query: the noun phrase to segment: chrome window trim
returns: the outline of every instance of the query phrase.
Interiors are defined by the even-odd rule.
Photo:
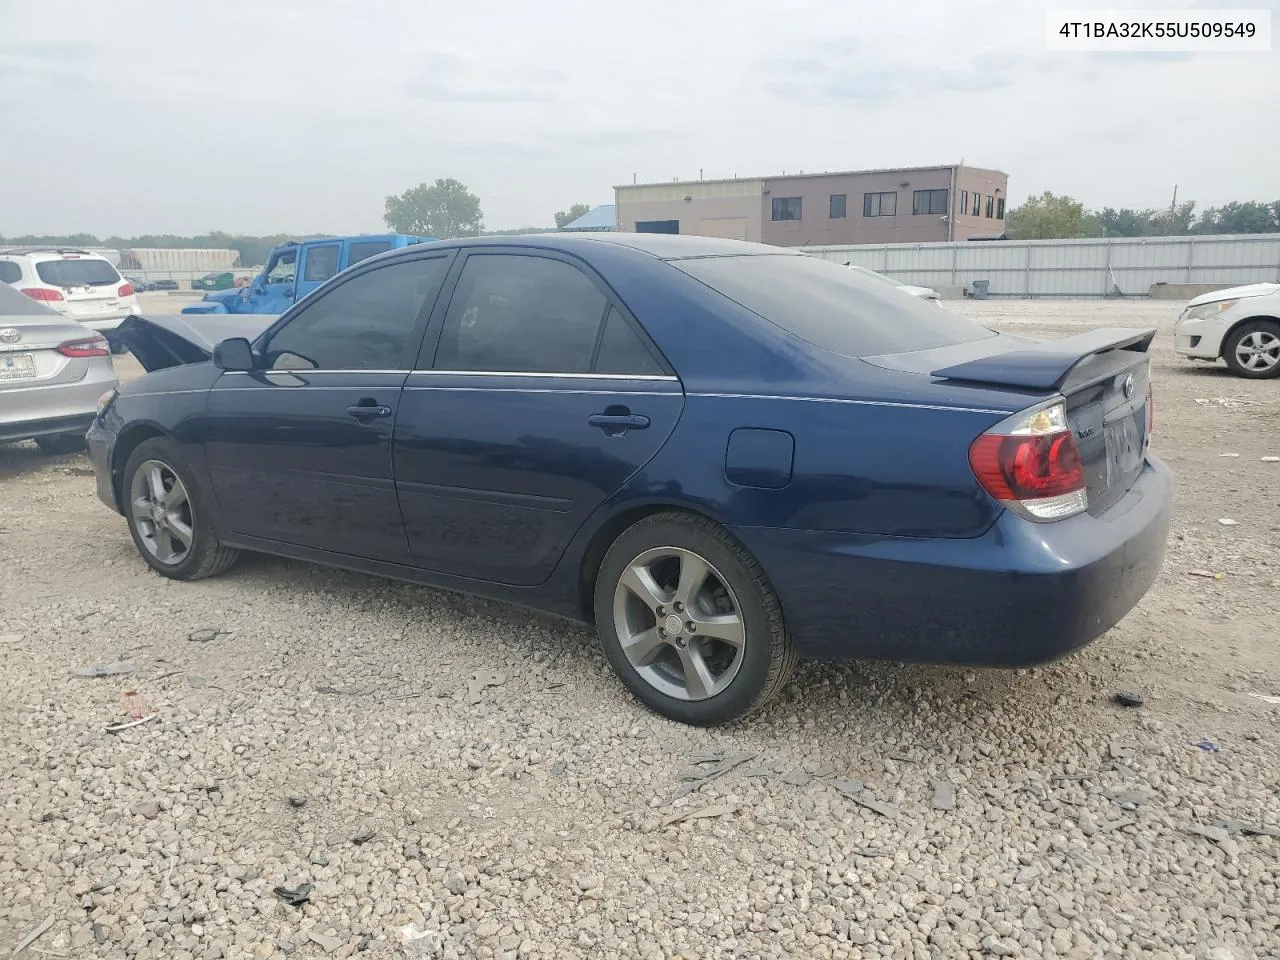
[[[1009,411],[992,409],[918,403],[839,398],[790,396],[786,395],[765,395],[730,393],[718,393],[704,392],[686,394],[690,397],[738,399],[759,399],[876,406],[884,407],[989,414],[1004,416],[1010,416]]]
[[[520,378],[540,378],[647,381],[678,382],[679,378],[673,375],[655,375],[600,373],[562,373],[519,371],[482,371],[433,369],[412,371],[411,376],[474,376]]]

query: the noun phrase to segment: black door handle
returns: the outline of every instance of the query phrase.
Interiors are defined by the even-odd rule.
[[[358,403],[347,408],[347,413],[358,420],[362,420],[378,418],[386,418],[392,415],[391,407],[377,404],[372,398],[366,398]]]
[[[588,423],[593,426],[605,428],[607,432],[622,431],[633,429],[646,429],[650,424],[650,420],[647,416],[632,414],[593,414],[588,419]]]

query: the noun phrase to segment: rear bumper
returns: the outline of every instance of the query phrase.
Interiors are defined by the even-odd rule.
[[[0,442],[16,441],[41,437],[69,434],[83,435],[94,420],[94,412],[82,414],[24,421],[0,423]]]
[[[873,537],[745,527],[734,531],[762,563],[779,595],[787,627],[802,656],[821,659],[874,659],[967,665],[1024,666],[1050,662],[1090,643],[1124,617],[1149,589],[1162,566],[1171,511],[1173,480],[1169,469],[1151,459],[1131,491],[1099,517],[1083,515],[1054,523],[1034,524],[1006,512],[981,538],[948,540]]]
[[[83,434],[95,417],[98,400],[104,392],[117,384],[113,373],[110,377],[103,376],[97,369],[92,369],[82,380],[60,383],[43,384],[31,380],[32,386],[12,387],[0,391],[0,441],[16,440],[70,433]]]

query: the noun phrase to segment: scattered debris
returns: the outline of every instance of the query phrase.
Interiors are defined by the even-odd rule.
[[[365,823],[361,825],[357,830],[350,838],[350,842],[358,846],[362,845],[372,839],[375,835],[376,831],[372,824]]]
[[[335,936],[319,933],[314,929],[308,930],[308,937],[317,944],[328,954],[332,954],[344,945],[345,941]]]
[[[723,803],[681,810],[665,818],[662,823],[663,827],[674,825],[685,821],[712,818],[732,814],[740,808],[737,804]]]
[[[21,641],[22,635],[14,633],[7,634],[0,634],[0,644],[4,644],[17,643]]]
[[[690,765],[679,772],[678,779],[685,782],[677,793],[677,799],[701,788],[730,772],[737,767],[755,758],[758,754],[747,752],[729,755],[718,753],[696,754],[690,757]]]
[[[1247,695],[1271,705],[1280,705],[1280,696],[1267,695],[1255,693],[1250,693]]]
[[[804,787],[810,783],[813,777],[801,767],[795,767],[782,777],[783,782],[793,786]]]
[[[298,907],[308,902],[312,887],[311,883],[302,883],[291,889],[282,885],[276,886],[273,890],[274,895],[289,906]]]
[[[228,635],[231,631],[221,628],[202,628],[191,632],[188,637],[189,641],[205,643],[215,640],[220,636]]]
[[[870,847],[861,847],[854,850],[855,854],[866,858],[885,857],[892,857],[892,852],[882,848]]]
[[[477,705],[481,703],[483,698],[483,691],[487,688],[501,686],[507,682],[507,676],[504,672],[488,669],[482,669],[473,674],[468,683],[468,704]]]
[[[550,773],[554,776],[562,776],[567,770],[567,764],[563,761],[555,761],[550,768]]]
[[[95,942],[101,943],[107,941],[107,928],[100,922],[93,922],[91,925],[91,931]]]
[[[1124,788],[1112,790],[1108,794],[1108,798],[1119,805],[1137,807],[1147,802],[1150,798],[1148,794],[1140,790]]]
[[[1280,828],[1265,826],[1237,820],[1225,820],[1211,824],[1225,830],[1230,835],[1280,837]]]
[[[396,930],[395,937],[396,942],[410,960],[425,960],[439,956],[443,950],[443,944],[441,936],[436,930],[419,930],[414,922],[410,923]]]
[[[1238,521],[1234,519],[1230,518],[1218,518],[1217,522],[1221,525],[1228,527],[1238,525]]]
[[[107,724],[104,728],[104,732],[111,733],[118,733],[128,729],[142,725],[156,718],[157,714],[153,713],[139,718]]]
[[[1185,828],[1186,832],[1204,837],[1216,843],[1220,843],[1224,842],[1228,839],[1229,835],[1228,831],[1222,827],[1197,824],[1193,824]]]
[[[308,801],[306,796],[296,794],[288,796],[288,802],[290,806],[296,809],[299,809],[305,806]]]
[[[1123,760],[1132,759],[1136,749],[1134,745],[1130,743],[1118,741],[1114,741],[1109,744],[1109,755],[1112,759]]]
[[[1260,462],[1272,463],[1275,462],[1280,462],[1280,456],[1264,456],[1259,458]]]
[[[131,660],[121,660],[115,662],[73,669],[72,674],[77,677],[88,678],[98,678],[131,674],[137,671],[136,663]]]
[[[376,687],[363,688],[337,687],[330,685],[322,685],[315,688],[316,692],[322,694],[353,696],[363,696],[376,692]]]
[[[1241,455],[1239,453],[1229,452],[1221,453],[1218,456],[1222,458],[1237,458]]]
[[[876,799],[871,793],[859,780],[837,780],[832,785],[837,791],[856,804],[886,817],[893,818],[897,813],[896,808],[886,802]]]
[[[1215,742],[1206,739],[1196,742],[1194,745],[1198,747],[1203,751],[1208,752],[1219,752],[1219,747]]]
[[[988,935],[981,942],[981,949],[983,953],[995,956],[1009,956],[1015,953],[1015,949],[1004,944],[1000,939],[993,935]]]
[[[1210,397],[1206,398],[1195,398],[1194,403],[1202,405],[1220,406],[1226,408],[1257,405],[1259,401],[1250,399],[1229,397]]]
[[[9,955],[11,957],[16,957],[30,946],[53,926],[55,922],[54,916],[49,916],[35,929],[30,933],[13,949]]]
[[[933,793],[931,803],[933,809],[947,811],[954,810],[956,806],[956,794],[954,785],[947,781],[941,780],[934,780],[932,784]]]
[[[141,692],[133,690],[126,690],[122,695],[122,711],[132,719],[137,720],[155,712]]]
[[[1140,693],[1132,691],[1122,691],[1116,693],[1114,697],[1115,701],[1123,706],[1131,708],[1141,707],[1144,703],[1144,698]]]
[[[1187,572],[1189,575],[1211,579],[1220,581],[1225,578],[1223,574],[1204,569],[1193,569]]]

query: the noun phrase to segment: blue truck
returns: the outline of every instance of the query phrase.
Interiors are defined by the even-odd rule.
[[[241,314],[264,315],[281,314],[295,302],[346,268],[364,259],[387,251],[425,242],[433,242],[435,238],[398,234],[352,236],[288,242],[273,248],[261,273],[246,287],[208,292],[202,301],[183,308],[182,314]]]

